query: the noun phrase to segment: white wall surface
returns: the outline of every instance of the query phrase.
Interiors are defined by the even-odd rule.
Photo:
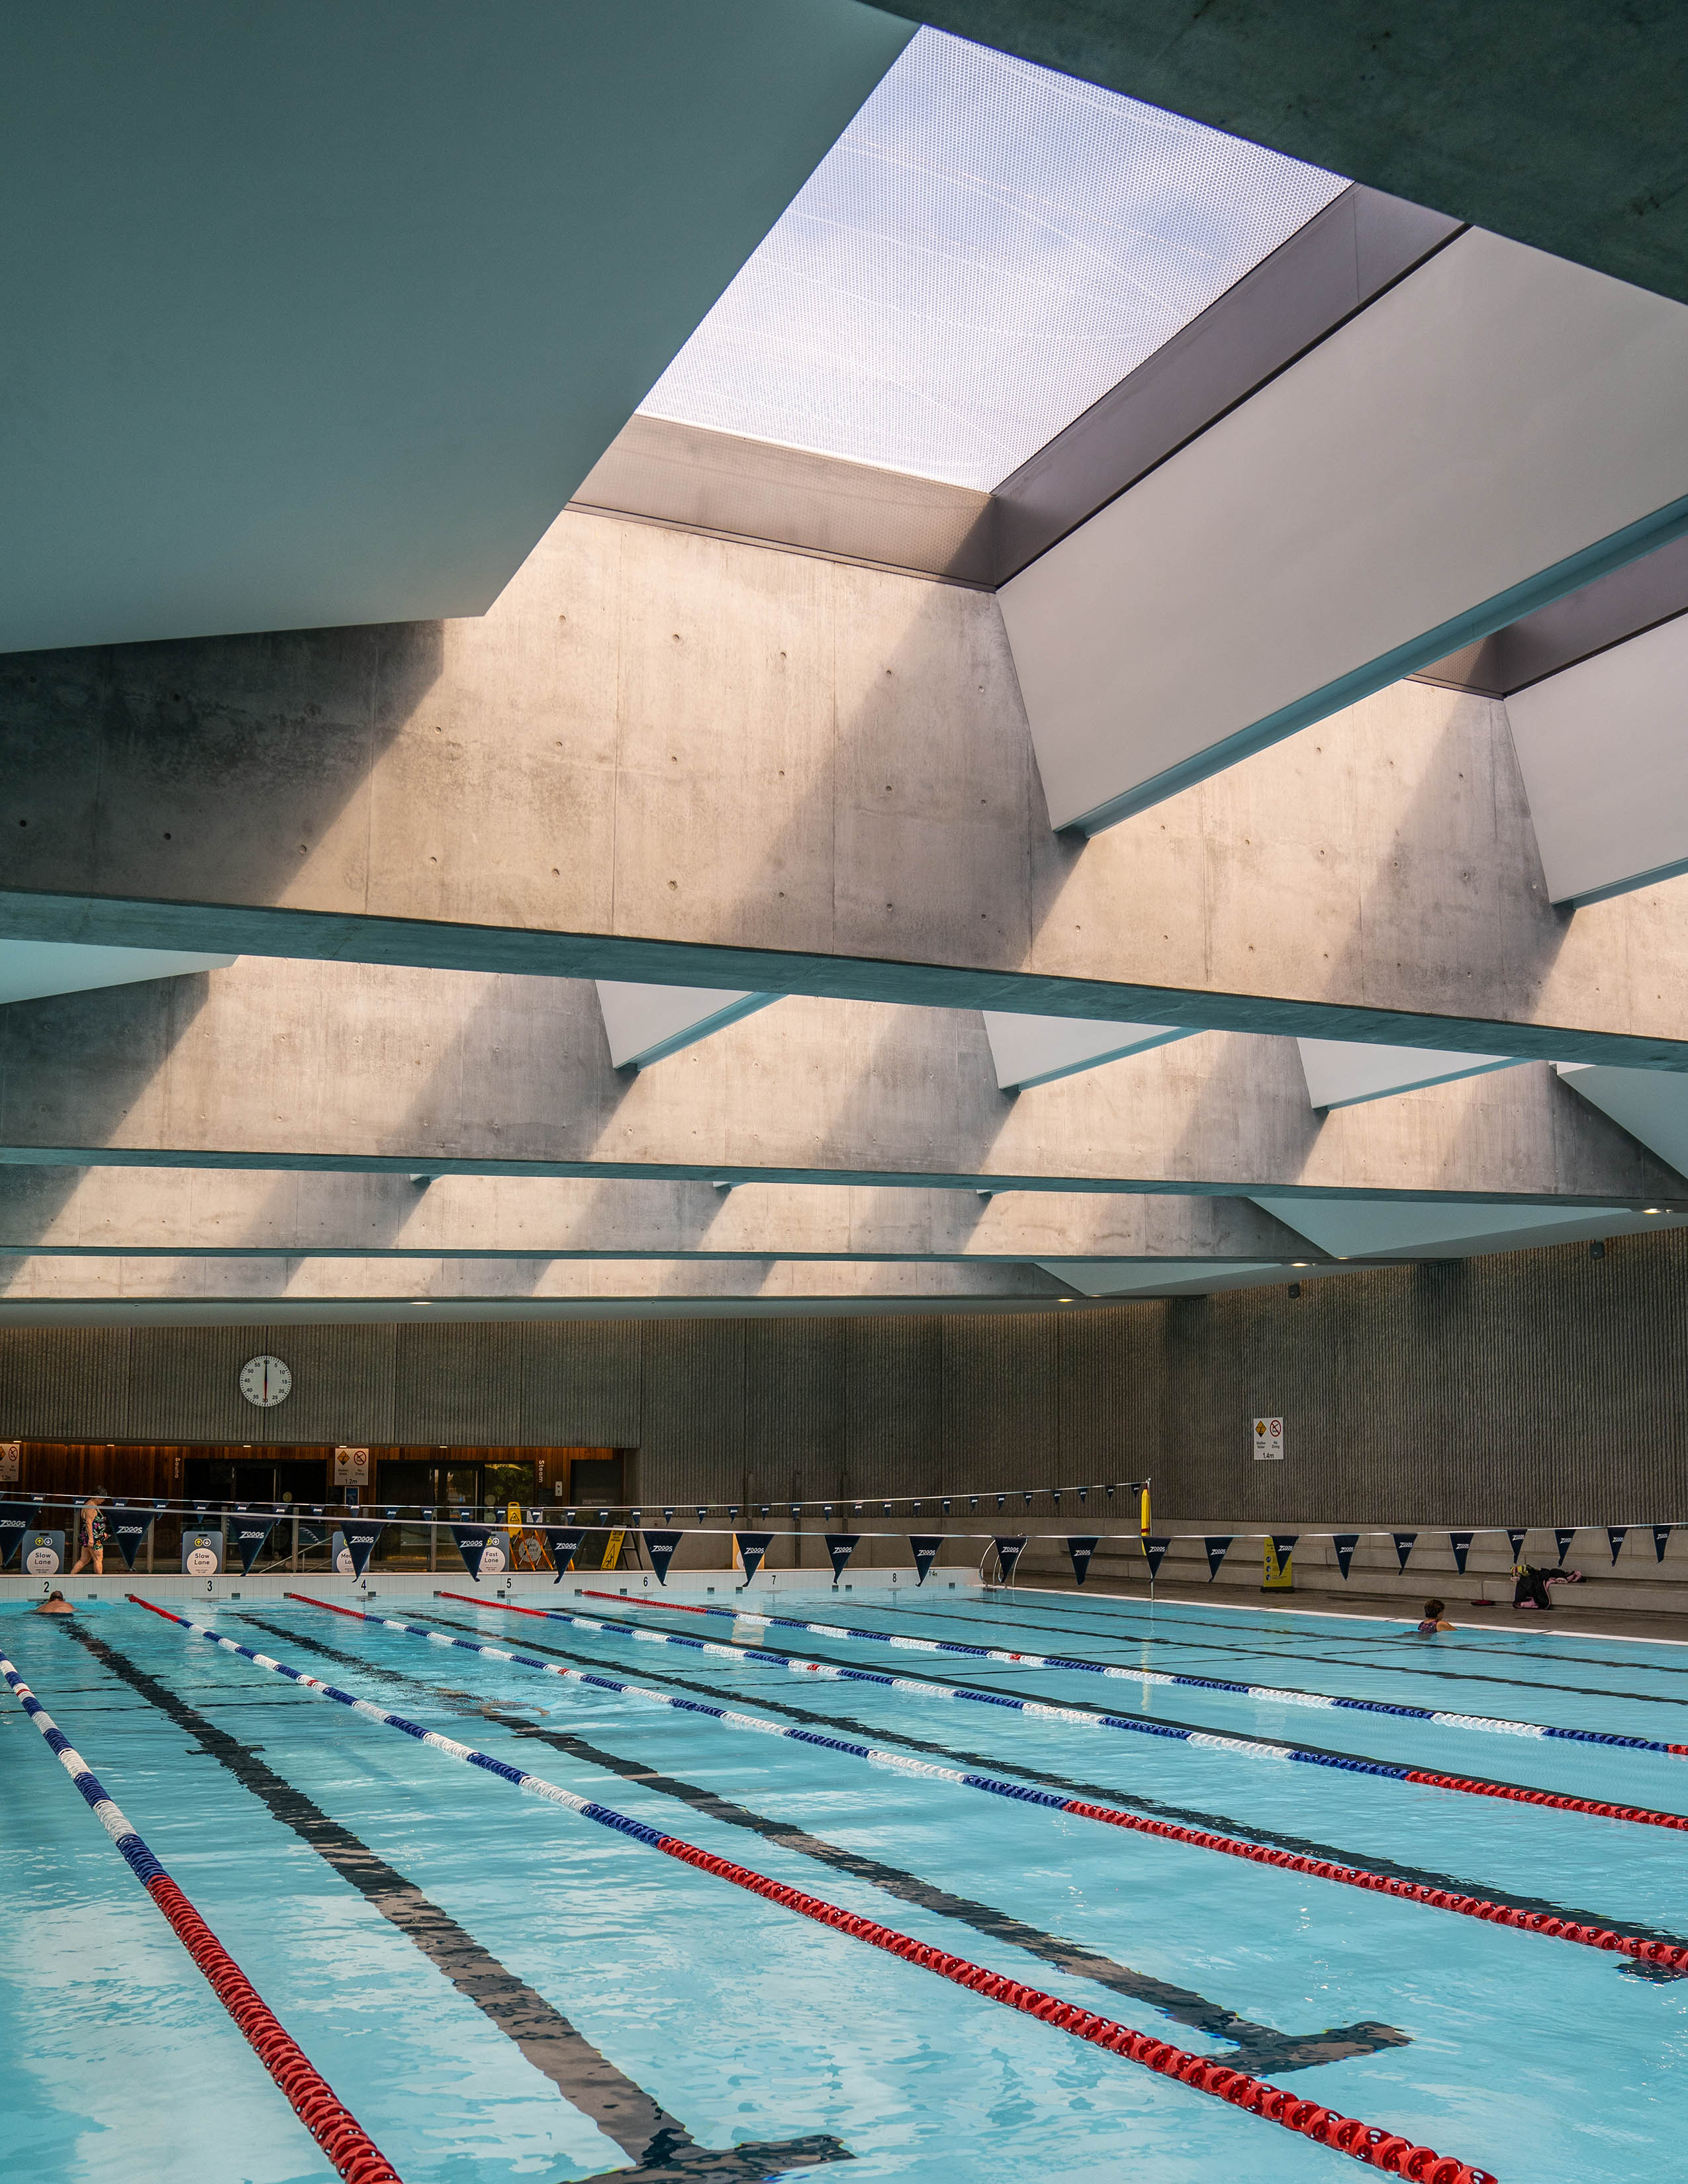
[[[1297,1041],[1312,1108],[1328,1109],[1379,1099],[1406,1090],[1516,1066],[1513,1059],[1443,1050],[1300,1038]]]
[[[1483,231],[1467,232],[1013,579],[1000,594],[1054,825],[1118,818],[1117,800],[1149,801],[1424,664],[1524,611],[1518,601],[1479,611],[1545,571],[1561,571],[1532,605],[1596,574],[1586,550],[1688,494],[1688,307]]]
[[[42,942],[0,937],[0,1005],[226,967],[237,959],[232,956]]]
[[[744,991],[597,981],[597,989],[614,1067],[645,1066],[766,1006],[777,996]]]
[[[1164,1026],[984,1011],[983,1019],[1000,1089],[1023,1089],[1061,1078],[1189,1036],[1183,1028]]]
[[[1563,903],[1618,891],[1688,860],[1688,616],[1680,616],[1509,696],[1506,707],[1552,900]]]

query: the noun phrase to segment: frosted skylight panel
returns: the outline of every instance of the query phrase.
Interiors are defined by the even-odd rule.
[[[646,414],[989,490],[1340,192],[1344,180],[1145,104],[924,27],[641,406]]]

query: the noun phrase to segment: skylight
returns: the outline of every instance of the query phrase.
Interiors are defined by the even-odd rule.
[[[1343,180],[1183,118],[923,27],[641,406],[643,413],[983,489],[994,487],[1342,191]]]

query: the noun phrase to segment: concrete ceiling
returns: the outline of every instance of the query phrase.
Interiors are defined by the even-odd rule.
[[[473,615],[489,604],[908,40],[910,25],[849,0],[649,0],[621,9],[577,0],[504,0],[493,9],[432,0],[303,0],[255,10],[169,0],[138,10],[102,0],[65,0],[52,8],[9,11],[0,91],[0,357],[9,421],[0,458],[0,650]]]
[[[1173,110],[1624,279],[1688,301],[1688,159],[1680,120],[1688,91],[1688,12],[1666,0],[1638,0],[1625,7],[1472,6],[1468,0],[1405,0],[1335,8],[1322,0],[883,0],[888,8]]]

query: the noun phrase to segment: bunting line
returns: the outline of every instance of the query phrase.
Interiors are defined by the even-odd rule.
[[[912,1776],[939,1780],[1020,1802],[1033,1804],[1126,1830],[1345,1885],[1500,1925],[1613,1952],[1674,1970],[1688,1971],[1688,1945],[1642,1937],[1493,1903],[1471,1894],[1401,1880],[1367,1869],[1315,1858],[1206,1830],[1150,1819],[1125,1810],[910,1757],[900,1752],[777,1722],[523,1654],[415,1624],[290,1592],[283,1596],[347,1618],[547,1674],[710,1719],[721,1726],[782,1738],[867,1761]]]
[[[904,1650],[959,1655],[1006,1664],[1084,1673],[1149,1685],[1217,1691],[1268,1702],[1319,1708],[1353,1710],[1425,1721],[1433,1724],[1500,1735],[1572,1741],[1688,1758],[1688,1746],[1620,1735],[1428,1708],[1403,1704],[1138,1668],[1073,1657],[1046,1656],[847,1626],[809,1622],[787,1617],[653,1600],[637,1603],[661,1613],[720,1617],[762,1628],[788,1629],[829,1638],[883,1643]],[[620,1596],[584,1590],[581,1597],[618,1601]]]
[[[989,1705],[1039,1719],[1184,1741],[1198,1749],[1230,1752],[1274,1761],[1304,1763],[1464,1793],[1688,1831],[1688,1816],[1571,1797],[1528,1786],[1462,1776],[1294,1744],[1284,1739],[1235,1737],[1190,1724],[1054,1705],[992,1691],[894,1676],[757,1648],[726,1644],[570,1613],[437,1590],[435,1596],[472,1606],[555,1620],[605,1636],[682,1648],[712,1658],[778,1667],[792,1673],[843,1681],[866,1683],[918,1696],[939,1697]]]
[[[347,2184],[401,2184],[396,2172],[296,2044],[36,1696],[8,1658],[0,1653],[0,1673],[112,1841],[148,1892],[302,2122]]]
[[[1499,2184],[1490,2173],[1340,2113],[1080,2008],[738,1864],[423,1726],[131,1593],[128,1600],[267,1671],[522,1791],[844,1934],[867,1943],[989,1999],[1390,2174],[1413,2177],[1418,2184]]]

